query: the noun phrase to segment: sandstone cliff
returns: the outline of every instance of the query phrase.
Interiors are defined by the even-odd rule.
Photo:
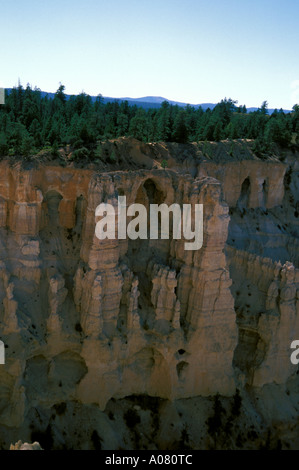
[[[42,164],[27,168],[2,162],[0,166],[0,337],[5,345],[5,365],[0,366],[0,439],[6,448],[20,438],[30,442],[41,432],[51,434],[50,421],[56,416],[53,447],[63,446],[67,439],[59,433],[65,425],[64,417],[77,409],[79,416],[96,408],[97,424],[92,425],[98,430],[102,426],[111,437],[108,446],[117,440],[107,423],[109,407],[129,396],[147,396],[173,403],[197,397],[208,400],[217,394],[230,399],[240,388],[246,402],[246,390],[258,395],[266,387],[279,387],[279,394],[292,382],[292,412],[281,415],[280,423],[293,422],[297,405],[296,378],[297,367],[290,362],[290,342],[299,338],[299,315],[298,226],[296,212],[298,170],[293,160],[281,162],[276,159],[265,162],[254,159],[246,146],[247,158],[216,163],[191,150],[182,163],[172,146],[121,141],[116,148],[125,160],[131,156],[136,169],[127,170],[61,167]],[[126,194],[127,204],[142,203],[147,207],[152,203],[202,203],[204,207],[204,235],[202,248],[197,251],[184,251],[184,240],[99,240],[95,235],[95,209],[102,201],[117,206],[117,197]],[[268,424],[275,416],[263,408],[258,411]],[[162,169],[159,162],[167,158],[169,168]],[[247,396],[249,409],[256,409]]]

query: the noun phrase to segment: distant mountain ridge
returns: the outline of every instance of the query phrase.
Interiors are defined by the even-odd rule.
[[[113,102],[122,102],[127,101],[129,105],[133,106],[135,105],[145,109],[160,108],[162,103],[165,101],[172,105],[176,105],[181,107],[185,107],[188,105],[197,108],[201,107],[205,112],[208,108],[212,110],[215,107],[217,103],[206,103],[194,104],[169,100],[166,98],[158,96],[147,96],[138,98],[124,97],[118,98],[101,96],[105,104]],[[43,97],[47,96],[53,99],[56,93],[40,91]],[[249,107],[246,112],[253,112],[258,110],[258,107]],[[275,108],[268,108],[268,113],[271,114],[274,112]],[[90,95],[93,102],[97,99],[97,96]],[[289,113],[292,111],[283,109],[284,113]],[[13,88],[6,88],[9,94]],[[69,99],[72,95],[66,94],[66,98]]]

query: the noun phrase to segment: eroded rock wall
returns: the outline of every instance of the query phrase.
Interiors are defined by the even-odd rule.
[[[291,350],[291,343],[299,337],[299,270],[291,263],[274,262],[269,258],[265,258],[227,246],[226,250],[231,274],[234,280],[234,290],[235,306],[239,331],[239,339],[234,358],[235,367],[241,370],[239,377],[244,384],[248,384],[255,387],[262,387],[268,383],[285,384],[289,377],[297,373],[297,366],[290,361]]]
[[[31,442],[31,432],[47,421],[45,409],[59,415],[69,403],[69,409],[95,407],[101,411],[112,401],[135,395],[146,395],[172,401],[199,396],[232,396],[236,389],[265,390],[272,385],[282,387],[296,376],[297,367],[290,362],[290,343],[299,338],[298,261],[297,182],[296,171],[277,161],[264,162],[251,160],[218,164],[210,161],[198,162],[194,156],[181,163],[173,158],[167,145],[159,156],[159,145],[137,147],[134,155],[136,166],[140,156],[147,156],[147,169],[98,173],[94,170],[40,166],[28,170],[2,162],[0,167],[0,338],[5,344],[5,365],[0,367],[0,428],[14,443],[20,438]],[[149,210],[149,204],[203,204],[203,246],[198,250],[186,252],[183,240],[170,238],[164,240],[98,239],[95,234],[96,222],[95,211],[100,202],[110,203],[117,209],[118,197],[125,195],[127,207],[134,203],[141,203]],[[165,157],[174,169],[153,168],[152,152],[158,161]],[[16,432],[22,428],[22,437]]]
[[[35,405],[52,406],[61,401],[72,399],[84,404],[97,404],[102,410],[110,398],[120,398],[134,394],[145,394],[170,399],[219,393],[231,396],[236,389],[232,361],[237,341],[237,328],[233,298],[230,291],[231,282],[224,252],[229,220],[227,204],[222,200],[220,183],[212,178],[193,179],[169,170],[144,170],[98,174],[90,171],[45,167],[27,170],[2,164],[0,169],[1,189],[1,232],[0,309],[1,337],[6,346],[6,364],[0,369],[1,425],[16,428],[26,421]],[[169,204],[204,203],[204,224],[203,247],[198,251],[184,251],[184,240],[99,240],[95,234],[95,209],[102,202],[110,202],[116,207],[118,195],[127,195],[127,206],[135,202],[143,202],[147,208],[152,202]]]

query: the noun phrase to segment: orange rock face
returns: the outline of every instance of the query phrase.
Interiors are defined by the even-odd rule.
[[[2,162],[0,166],[0,338],[6,346],[5,365],[0,366],[0,396],[4,405],[0,411],[0,426],[17,428],[29,423],[27,416],[36,402],[50,408],[68,400],[105,409],[109,400],[143,394],[170,400],[218,394],[232,397],[236,389],[246,385],[258,387],[273,383],[284,384],[296,371],[290,362],[288,347],[295,334],[299,335],[298,312],[298,272],[291,263],[281,262],[254,253],[253,242],[249,235],[248,250],[244,248],[235,221],[229,233],[230,209],[244,210],[269,210],[282,204],[285,196],[284,178],[287,167],[280,163],[246,161],[219,164],[189,161],[187,172],[178,172],[174,161],[171,169],[154,168],[151,158],[152,147],[134,152],[135,160],[144,151],[148,168],[126,171],[109,171],[97,174],[96,170],[39,166],[28,170]],[[136,203],[142,204],[148,209],[150,204],[203,204],[203,246],[198,250],[185,251],[183,239],[152,240],[129,239],[99,240],[95,234],[97,206],[104,202],[117,207],[118,197],[126,195],[127,206]],[[255,303],[251,311],[247,300],[237,296],[238,285],[244,288],[245,281],[253,287]],[[296,260],[297,245],[288,239],[289,253],[293,253]],[[274,234],[267,246],[273,244]]]
[[[230,395],[235,389],[232,359],[237,340],[237,328],[224,249],[229,222],[228,205],[222,201],[220,183],[212,178],[195,179],[183,177],[170,170],[144,170],[98,174],[89,170],[66,169],[46,166],[27,171],[2,165],[0,169],[1,187],[1,293],[3,302],[1,314],[2,338],[8,346],[5,370],[17,392],[21,374],[28,369],[28,361],[41,356],[49,365],[58,354],[75,354],[74,368],[78,361],[84,365],[84,375],[73,385],[72,394],[83,403],[97,403],[102,410],[111,397],[117,398],[136,393],[145,393],[170,399],[218,393]],[[95,234],[95,209],[102,202],[116,202],[119,195],[127,195],[127,205],[142,201],[147,208],[150,203],[199,203],[204,204],[204,246],[199,251],[184,251],[184,240],[129,240],[99,240]],[[15,421],[22,422],[23,417],[10,403]],[[24,411],[28,400],[25,383],[21,401]],[[12,337],[16,351],[10,354]],[[48,400],[52,401],[49,388]]]

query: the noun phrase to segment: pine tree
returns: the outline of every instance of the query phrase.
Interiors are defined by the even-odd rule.
[[[180,143],[186,143],[188,140],[188,131],[186,123],[186,114],[185,110],[179,110],[179,111],[176,116],[174,123],[174,127],[173,138],[174,141]]]

